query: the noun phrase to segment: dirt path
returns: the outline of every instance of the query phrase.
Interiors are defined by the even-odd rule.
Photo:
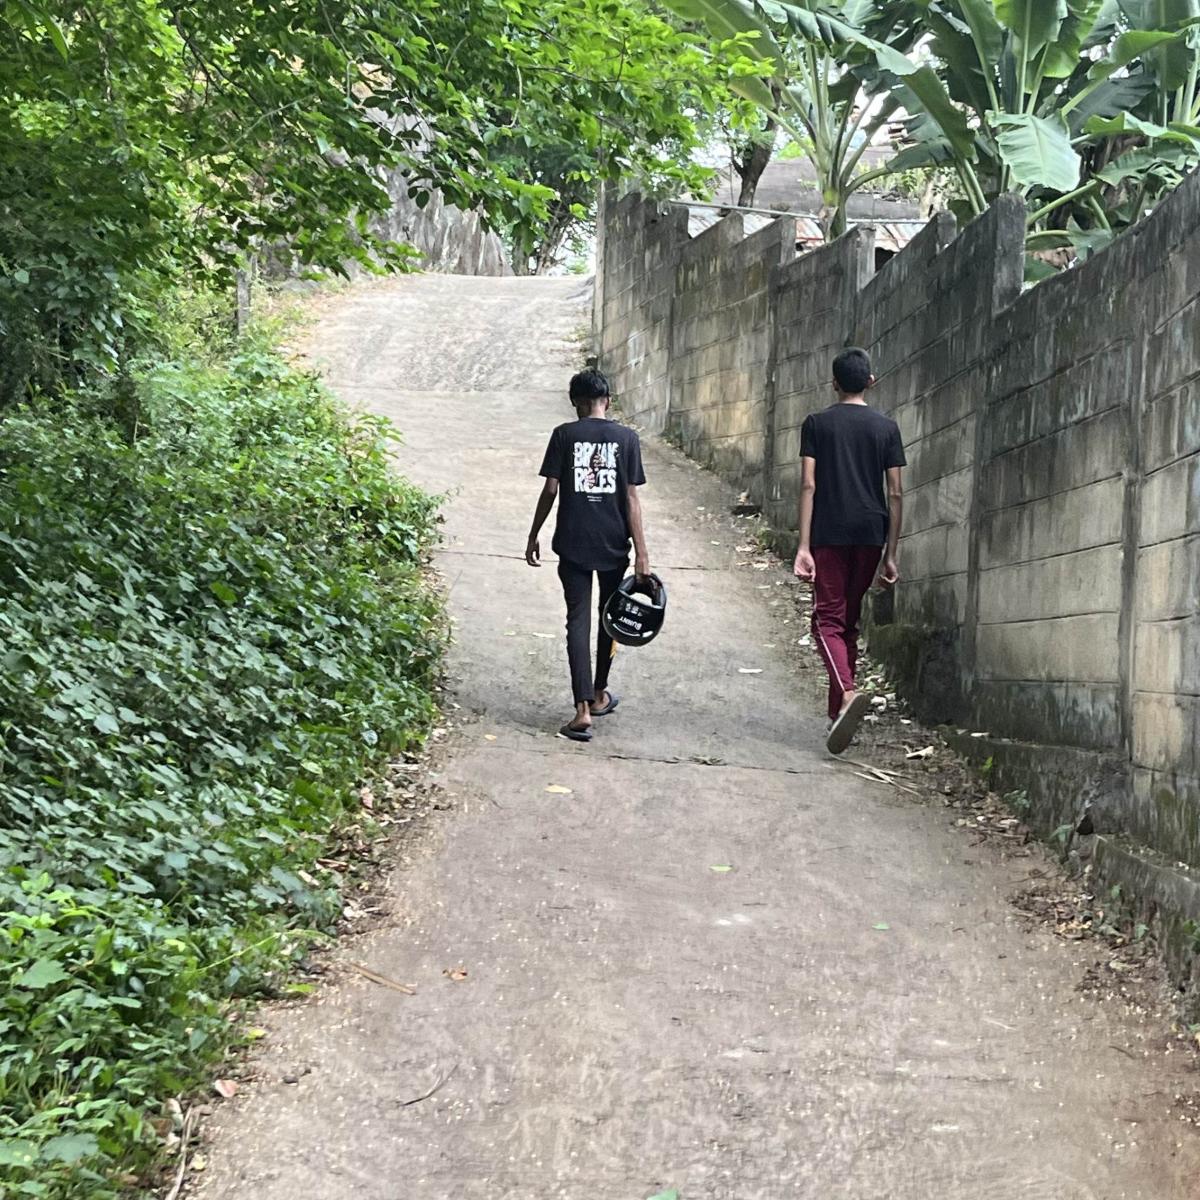
[[[535,574],[519,561],[548,430],[569,415],[562,391],[578,353],[587,295],[578,280],[479,280],[433,276],[352,291],[329,306],[315,343],[338,392],[397,419],[407,436],[402,467],[426,487],[451,492],[442,560],[458,635],[451,666],[458,703],[474,715],[458,735],[443,782],[456,801],[435,839],[393,881],[396,916],[350,955],[418,989],[408,997],[357,979],[326,987],[317,1001],[270,1015],[259,1067],[265,1082],[225,1106],[202,1192],[210,1200],[637,1200],[674,1187],[682,1200],[920,1200],[1169,1198],[1195,1196],[1200,1153],[1169,1112],[1181,1068],[1157,1050],[1162,1026],[1081,994],[1077,985],[1097,951],[1025,928],[1005,899],[1028,868],[969,847],[942,811],[877,789],[824,758],[814,672],[800,678],[782,650],[790,636],[782,573],[739,569],[725,491],[665,447],[647,444],[647,517],[652,559],[671,584],[670,628],[654,647],[620,657],[613,678],[625,701],[588,748],[550,737],[568,709],[561,601],[552,567]]]

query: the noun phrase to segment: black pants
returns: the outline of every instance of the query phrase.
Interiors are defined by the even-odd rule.
[[[599,580],[598,629],[596,648],[596,669],[593,681],[590,658],[591,604],[593,571],[560,559],[557,570],[563,587],[567,611],[566,627],[568,655],[575,703],[592,702],[606,690],[610,665],[614,650],[613,642],[604,629],[600,616],[608,600],[624,578],[628,563],[611,570],[595,572]]]

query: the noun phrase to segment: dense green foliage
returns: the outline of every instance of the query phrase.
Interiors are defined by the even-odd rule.
[[[255,338],[211,357],[211,335],[179,345],[181,296],[223,296],[217,338],[228,337],[233,273],[260,254],[318,271],[405,266],[410,250],[378,238],[397,172],[421,204],[433,188],[505,233],[521,261],[551,261],[570,223],[588,216],[598,179],[627,174],[668,189],[701,181],[693,110],[721,100],[722,56],[697,51],[636,0],[467,0],[461,5],[363,0],[0,0],[0,626],[0,1176],[5,1194],[91,1200],[112,1194],[155,1150],[146,1113],[194,1081],[228,1034],[228,997],[253,989],[285,954],[281,933],[322,925],[338,908],[314,861],[327,845],[357,777],[380,757],[418,742],[430,716],[441,621],[417,569],[434,520],[433,503],[389,475],[383,426],[340,411],[312,380],[285,367]]]
[[[962,215],[978,215],[1000,192],[1017,191],[1030,203],[1031,246],[1090,251],[1136,220],[1200,161],[1200,0],[663,0],[672,10],[692,20],[696,34],[725,54],[734,35],[758,73],[746,73],[736,85],[746,97],[773,115],[810,152],[833,216],[826,228],[834,236],[844,228],[845,199],[854,188],[894,171],[952,169],[960,178]],[[856,135],[876,132],[893,113],[905,115],[907,142],[887,167],[857,175]]]
[[[505,174],[545,190],[546,206],[536,222],[502,222],[515,272],[540,271],[555,263],[565,241],[585,228],[594,214],[600,181],[621,179],[648,194],[702,192],[712,173],[695,161],[705,133],[704,114],[731,99],[724,83],[729,72],[724,54],[706,55],[671,23],[650,12],[640,0],[550,0],[543,12],[559,36],[548,41],[540,31],[513,38],[510,49],[521,74],[555,78],[554,103],[530,105],[523,87],[495,103],[485,137],[495,161]]]
[[[132,376],[115,418],[110,396],[30,404],[5,415],[0,455],[0,1110],[0,1191],[7,1195],[98,1199],[115,1193],[112,1171],[137,1166],[154,1147],[146,1107],[184,1088],[229,1035],[222,1000],[253,988],[284,956],[276,934],[288,928],[320,926],[338,912],[337,896],[316,867],[367,763],[418,744],[434,708],[431,693],[440,645],[438,607],[419,574],[436,507],[389,471],[388,432],[381,422],[341,411],[312,378],[292,370],[252,338],[222,364],[165,364]]]
[[[721,55],[701,54],[636,0],[470,0],[462,4],[303,0],[36,0],[7,0],[0,11],[0,403],[117,373],[155,342],[153,313],[165,289],[203,276],[228,289],[233,271],[257,252],[282,253],[300,269],[342,270],[346,263],[402,266],[408,249],[380,240],[371,218],[390,209],[389,176],[400,172],[420,205],[436,186],[450,203],[478,210],[522,252],[560,243],[565,222],[586,214],[597,179],[631,172],[652,181],[693,182],[704,175],[690,160],[697,141],[690,111],[720,99]]]

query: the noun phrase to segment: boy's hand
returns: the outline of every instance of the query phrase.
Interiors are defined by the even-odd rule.
[[[645,579],[649,577],[651,573],[651,568],[648,556],[638,555],[635,558],[634,572],[637,579]]]
[[[899,580],[900,576],[897,561],[891,557],[886,557],[881,564],[877,576],[877,583],[884,588],[892,588]]]
[[[801,547],[797,553],[794,565],[794,573],[799,579],[811,582],[815,580],[816,572],[815,561],[810,550]]]
[[[532,537],[528,539],[525,555],[525,559],[528,565],[532,567],[540,567],[540,544],[538,539]]]

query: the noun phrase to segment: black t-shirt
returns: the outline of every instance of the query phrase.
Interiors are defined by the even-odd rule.
[[[590,570],[613,570],[628,561],[630,533],[628,523],[627,487],[645,484],[639,438],[633,430],[605,418],[588,417],[559,426],[552,433],[540,472],[541,476],[559,480],[557,524],[552,546],[559,558]]]
[[[816,460],[816,484],[810,538],[812,546],[850,545],[883,546],[888,539],[889,512],[884,489],[885,470],[907,465],[897,422],[865,405],[838,402],[826,410],[806,417],[801,430],[801,456]]]

